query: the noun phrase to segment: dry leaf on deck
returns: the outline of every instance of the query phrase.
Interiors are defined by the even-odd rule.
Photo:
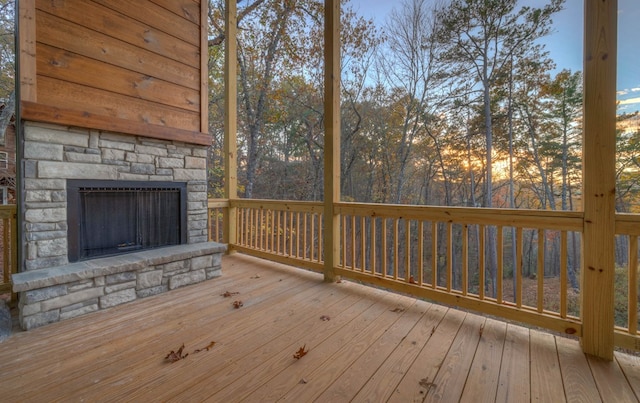
[[[233,292],[227,291],[224,293],[220,295],[226,298],[229,297],[230,297],[234,295],[238,295],[240,293],[238,292]]]
[[[305,350],[306,346],[306,343],[304,346],[300,347],[300,348],[293,356],[293,358],[298,359],[302,358],[302,357],[308,353],[308,350]]]
[[[239,300],[237,300],[233,302],[233,306],[236,310],[237,309],[243,306],[243,302]]]
[[[164,359],[172,363],[180,360],[185,358],[189,355],[188,353],[183,355],[182,354],[184,348],[184,344],[182,344],[182,345],[177,351],[173,351],[173,349]]]
[[[404,312],[405,309],[400,307],[398,307],[390,311],[392,312],[399,313]]]
[[[323,315],[319,318],[323,321],[329,321],[330,319],[330,317],[326,315]]]
[[[436,384],[432,382],[429,382],[428,378],[424,378],[420,380],[419,385],[427,389],[428,390],[433,387],[436,387]]]
[[[209,351],[216,343],[215,341],[211,341],[206,347],[194,350],[193,354],[195,354],[205,350]]]

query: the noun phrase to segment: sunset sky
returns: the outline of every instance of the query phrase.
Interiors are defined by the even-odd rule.
[[[638,45],[636,24],[640,21],[640,0],[619,0],[619,20],[618,35],[619,39],[618,70],[618,98],[620,102],[619,112],[632,112],[640,110],[640,49]],[[573,71],[582,70],[583,48],[582,42],[583,22],[583,0],[565,0],[565,8],[554,17],[554,28],[552,33],[543,40],[557,66],[558,71],[566,68]],[[363,16],[375,19],[377,24],[384,24],[386,17],[393,7],[399,7],[402,1],[378,0],[351,0],[350,4]],[[533,6],[539,6],[543,4],[542,0],[523,0],[522,4]]]

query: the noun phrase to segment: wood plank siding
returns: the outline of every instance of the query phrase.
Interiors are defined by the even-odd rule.
[[[206,41],[206,3],[192,0],[172,1],[161,0],[147,1],[103,0],[87,1],[35,0],[21,5],[21,14],[33,17],[21,19],[21,81],[24,87],[22,98],[22,119],[108,130],[132,124],[125,133],[182,141],[206,145],[210,144],[207,119],[207,46],[202,46]],[[115,124],[104,124],[111,119]]]
[[[325,283],[322,275],[240,254],[223,257],[223,277],[19,334],[0,344],[3,375],[0,379],[0,401],[162,401],[269,402],[281,399],[294,402],[393,401],[491,402],[570,401],[637,402],[640,395],[640,358],[616,352],[612,362],[584,356],[577,341],[351,282]],[[166,362],[165,355],[184,344],[187,357],[174,363]],[[309,353],[297,360],[294,354],[303,345]],[[228,298],[222,296],[226,291],[240,293]],[[241,308],[232,307],[235,300],[244,302]]]

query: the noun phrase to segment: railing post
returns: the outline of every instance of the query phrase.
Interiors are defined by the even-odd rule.
[[[585,1],[584,53],[584,104],[583,179],[584,222],[581,281],[581,312],[583,325],[581,343],[583,352],[609,360],[613,359],[614,341],[614,287],[615,265],[614,253],[615,221],[616,83],[617,43],[617,0],[601,0],[597,1]]]
[[[339,262],[339,228],[340,220],[339,216],[335,211],[335,203],[340,202],[340,64],[340,0],[325,0],[325,29],[324,33],[325,43],[324,57],[325,61],[324,96],[324,122],[325,128],[324,151],[324,263],[324,275],[325,281],[335,281],[337,277],[334,271]]]
[[[235,0],[225,0],[225,63],[224,67],[225,85],[225,117],[224,150],[225,172],[225,183],[224,188],[225,198],[229,200],[229,205],[224,219],[223,234],[223,241],[229,245],[228,253],[233,252],[233,245],[237,243],[237,210],[233,202],[238,197],[237,192],[237,8]]]

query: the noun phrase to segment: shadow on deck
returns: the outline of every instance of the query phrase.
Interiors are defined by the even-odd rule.
[[[0,344],[0,400],[5,401],[185,401],[273,401],[281,399],[297,402],[317,401],[472,401],[477,402],[554,401],[589,401],[634,402],[640,400],[640,357],[616,353],[612,363],[585,356],[575,341],[349,282],[323,284],[321,275],[239,254],[223,258],[223,277],[27,332],[19,332]],[[183,345],[188,356],[171,364],[164,358]],[[297,360],[293,355],[304,345],[308,353]],[[224,292],[239,293],[226,298]],[[234,309],[235,300],[243,305]]]

